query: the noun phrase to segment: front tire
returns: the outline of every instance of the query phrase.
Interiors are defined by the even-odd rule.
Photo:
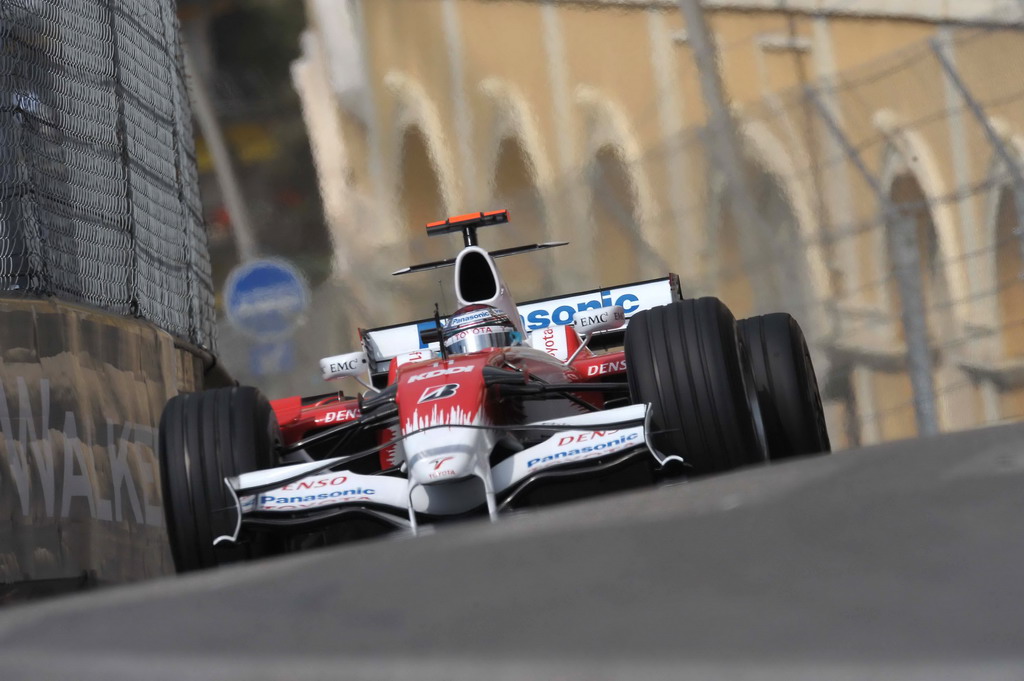
[[[694,474],[716,473],[766,461],[766,449],[748,366],[739,344],[735,317],[718,298],[707,297],[674,303],[639,312],[630,321],[625,338],[625,351],[631,400],[635,403],[649,403],[652,407],[652,441],[663,454],[680,456],[691,467]]]
[[[809,350],[800,326],[790,314],[775,313],[746,319],[739,321],[739,329],[749,353],[771,460],[776,460],[827,452],[831,449],[824,412]]]
[[[226,563],[263,556],[269,553],[265,542],[257,537],[243,544],[215,547],[212,542],[217,536],[233,533],[238,518],[235,506],[223,478],[272,466],[280,435],[275,414],[265,397],[256,388],[243,386],[217,389],[178,395],[167,402],[161,419],[159,435],[162,493],[171,551],[177,570],[183,572],[211,568]]]

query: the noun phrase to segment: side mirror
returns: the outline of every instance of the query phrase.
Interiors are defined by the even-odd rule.
[[[626,322],[624,310],[622,306],[617,305],[596,310],[587,310],[577,313],[574,319],[573,324],[578,333],[584,337],[597,332],[610,330],[622,327]]]
[[[346,377],[359,377],[366,373],[368,366],[367,354],[361,351],[327,357],[320,360],[320,367],[323,380],[328,381]]]

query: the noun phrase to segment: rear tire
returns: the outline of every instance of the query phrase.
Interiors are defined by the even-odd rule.
[[[237,515],[234,502],[224,483],[224,478],[273,466],[280,433],[275,414],[265,397],[254,387],[231,387],[178,395],[168,402],[161,418],[159,438],[163,502],[171,551],[177,570],[183,572],[215,567],[221,564],[259,557],[269,553],[265,541],[258,536],[239,544],[213,547],[215,537],[234,533]]]
[[[740,320],[739,325],[740,332],[749,353],[771,460],[777,460],[831,451],[830,442],[816,378],[806,340],[799,325],[790,314],[776,313]]]
[[[681,456],[696,475],[720,472],[766,461],[766,446],[746,357],[739,345],[735,317],[719,299],[708,297],[674,303],[639,312],[633,316],[627,328],[624,347],[631,399],[635,403],[649,403],[652,407],[652,442],[663,454]]]

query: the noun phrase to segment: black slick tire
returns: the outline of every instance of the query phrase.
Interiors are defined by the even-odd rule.
[[[766,452],[746,357],[739,344],[735,317],[719,299],[707,297],[679,302],[639,312],[629,322],[624,342],[630,393],[633,403],[649,403],[652,407],[651,426],[653,445],[664,454],[680,456],[691,468],[692,474],[717,473],[765,461]]]
[[[813,365],[805,338],[799,325],[791,315],[784,313],[773,313],[739,321],[740,333],[748,350],[769,448],[770,460],[777,460],[826,452],[831,449],[825,418]]]
[[[159,444],[163,501],[171,551],[177,570],[183,572],[215,567],[225,563],[259,557],[268,553],[265,544],[258,536],[238,545],[212,546],[216,537],[234,532],[237,516],[234,502],[224,483],[224,477],[271,467],[280,438],[276,417],[266,398],[255,388],[243,386],[217,389],[178,395],[170,400],[163,411],[159,432]]]

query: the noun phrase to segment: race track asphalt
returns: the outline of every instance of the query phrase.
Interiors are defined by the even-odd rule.
[[[1024,426],[1013,425],[880,446],[556,507],[491,523],[475,522],[446,528],[428,536],[374,541],[181,578],[117,588],[0,611],[0,680],[268,679],[467,680],[744,679],[1024,679]]]

